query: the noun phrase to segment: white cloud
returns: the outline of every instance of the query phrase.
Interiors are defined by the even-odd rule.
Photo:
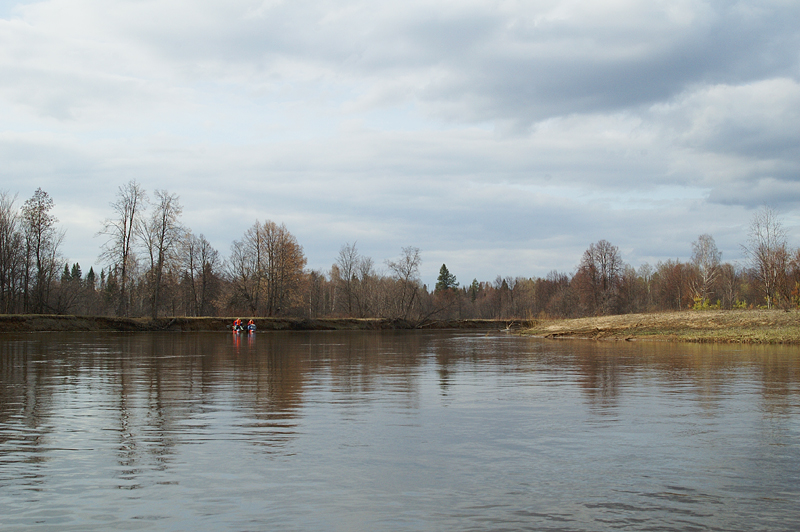
[[[0,147],[2,187],[27,197],[40,185],[53,196],[68,230],[64,252],[91,264],[85,237],[93,217],[99,225],[119,185],[135,177],[149,190],[162,187],[181,195],[186,222],[226,254],[230,243],[258,218],[285,222],[298,237],[314,267],[328,268],[342,243],[358,240],[361,251],[381,262],[406,245],[419,245],[433,278],[441,264],[458,261],[459,280],[491,280],[496,275],[543,275],[553,268],[570,270],[588,244],[604,238],[620,246],[629,262],[688,255],[691,241],[702,233],[711,232],[728,258],[739,253],[735,235],[748,224],[747,209],[764,202],[791,206],[797,202],[800,83],[798,4],[778,1],[704,2],[538,0],[366,2],[356,1],[52,0],[20,4],[0,13]]]
[[[678,97],[674,101],[654,109],[654,122],[662,124],[666,135],[674,135],[674,142],[681,147],[682,158],[677,158],[673,167],[694,168],[697,174],[696,182],[710,190],[710,200],[717,202],[747,205],[797,203],[800,198],[794,185],[800,178],[800,161],[796,149],[800,142],[800,83],[794,79],[776,78],[740,85],[714,85],[701,87]]]

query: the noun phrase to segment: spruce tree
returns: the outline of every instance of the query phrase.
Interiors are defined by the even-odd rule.
[[[74,280],[78,281],[82,280],[82,271],[80,267],[79,263],[74,263],[71,270],[71,279]]]
[[[470,298],[472,302],[475,302],[477,298],[480,287],[479,283],[476,278],[474,278],[471,285],[470,286]]]
[[[435,287],[435,291],[445,290],[453,288],[457,288],[459,284],[456,279],[456,276],[450,273],[445,264],[443,264],[440,270]]]

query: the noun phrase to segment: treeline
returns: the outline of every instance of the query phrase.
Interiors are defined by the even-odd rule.
[[[800,308],[800,250],[789,248],[786,232],[774,211],[766,206],[754,215],[743,249],[748,264],[724,263],[712,235],[702,234],[691,245],[692,252],[690,261],[670,260],[659,262],[655,266],[645,263],[637,269],[623,261],[618,247],[605,240],[590,245],[584,253],[576,270],[571,274],[553,271],[544,278],[497,277],[493,283],[478,282],[475,278],[470,285],[459,288],[455,278],[443,264],[434,294],[450,294],[454,302],[443,310],[447,317],[492,318],[576,317],[691,309]]]
[[[570,317],[697,308],[799,307],[800,303],[800,252],[789,248],[784,229],[772,209],[764,208],[754,216],[744,249],[748,264],[724,263],[711,235],[702,235],[693,243],[690,261],[670,260],[635,268],[623,261],[618,247],[605,240],[589,245],[574,272],[551,272],[545,277],[504,277],[462,285],[443,263],[435,287],[424,286],[420,278],[421,250],[412,246],[401,249],[399,256],[377,265],[372,258],[360,255],[355,243],[344,244],[329,271],[308,270],[303,248],[283,224],[257,221],[232,243],[227,260],[204,238],[181,223],[182,208],[178,196],[159,189],[150,197],[135,180],[120,187],[112,207],[113,216],[103,222],[97,234],[105,239],[98,259],[103,265],[98,273],[92,266],[85,274],[80,265],[66,261],[59,252],[64,236],[51,212],[54,201],[41,189],[17,208],[17,197],[0,190],[0,313],[42,313],[121,316],[280,316],[318,318],[323,317],[377,317],[420,322],[435,319]]]

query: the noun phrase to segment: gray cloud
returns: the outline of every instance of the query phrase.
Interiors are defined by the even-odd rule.
[[[726,258],[736,258],[752,208],[764,203],[790,208],[797,204],[800,130],[799,6],[783,2],[629,2],[613,5],[591,2],[417,2],[391,3],[312,1],[178,1],[54,0],[28,3],[0,13],[0,152],[3,189],[19,190],[22,200],[42,185],[52,194],[68,228],[65,253],[93,263],[91,218],[99,225],[119,185],[136,177],[147,189],[166,188],[180,194],[187,223],[224,252],[258,218],[285,222],[305,246],[311,267],[329,268],[341,244],[358,240],[361,251],[382,262],[408,244],[421,247],[429,277],[445,261],[462,281],[505,275],[545,275],[550,269],[571,270],[588,244],[604,238],[618,245],[629,263],[689,256],[691,242],[701,233],[713,233]]]
[[[30,6],[23,11],[46,30],[57,28],[72,47],[81,48],[78,32],[112,42],[112,47],[127,50],[115,65],[111,58],[95,57],[94,61],[120,72],[148,70],[161,76],[191,79],[229,79],[270,86],[286,82],[372,85],[390,75],[409,88],[395,92],[428,103],[431,112],[457,120],[516,120],[529,123],[553,116],[634,108],[669,99],[697,84],[744,83],[767,77],[798,76],[798,7],[793,4],[708,2],[679,4],[671,10],[659,4],[638,3],[602,8],[593,3],[564,4],[540,1],[507,9],[492,4],[468,3],[457,5],[422,3],[385,4],[309,2],[194,2],[190,11],[183,2],[165,1],[107,6],[87,1],[85,12],[66,18],[75,24],[71,31],[62,20],[67,8],[58,2]]]

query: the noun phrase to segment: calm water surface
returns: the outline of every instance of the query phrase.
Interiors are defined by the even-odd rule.
[[[244,339],[225,333],[182,333],[0,335],[0,531],[166,530],[171,531],[395,531],[534,530],[551,531],[612,530],[798,530],[800,526],[800,349],[539,340],[492,333],[430,332],[262,333]]]

